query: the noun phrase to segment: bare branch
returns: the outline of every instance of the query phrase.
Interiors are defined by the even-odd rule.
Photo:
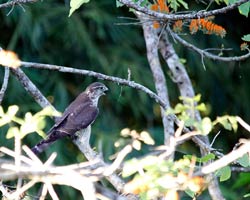
[[[159,47],[161,53],[163,57],[168,65],[173,77],[174,82],[176,82],[180,91],[181,95],[181,96],[188,97],[194,97],[195,94],[189,77],[183,64],[182,64],[172,45],[169,41],[168,39],[167,32],[164,31],[160,40]],[[193,135],[192,139],[199,147],[202,155],[204,156],[210,152],[211,150],[209,140],[207,136],[197,135],[197,133],[193,132],[189,132],[180,137],[181,140],[175,142],[182,142],[189,138]],[[216,178],[215,180],[211,174],[211,181],[208,187],[211,198],[215,200],[220,200],[224,199],[222,195],[218,186],[218,182]],[[200,114],[197,110],[193,109],[194,110],[190,109],[189,113],[190,117],[194,118],[200,122],[201,118]],[[183,103],[188,105],[188,103],[184,101]]]
[[[245,122],[241,117],[237,116],[236,118],[237,122],[249,132],[250,132],[250,125]]]
[[[155,102],[159,103],[161,107],[165,110],[169,108],[168,106],[163,99],[162,99],[156,94],[146,87],[140,84],[133,81],[112,76],[104,75],[106,74],[98,73],[93,71],[80,69],[67,67],[63,66],[47,64],[36,63],[28,62],[21,62],[21,65],[26,66],[24,67],[31,68],[44,69],[53,70],[66,73],[72,73],[77,74],[84,75],[97,78],[101,80],[105,80],[113,82],[118,84],[119,85],[125,85],[130,87],[144,92],[149,95],[149,96],[155,100]],[[168,115],[169,120],[173,120],[177,125],[179,125],[179,121],[175,115]],[[184,126],[183,131],[188,132],[189,130],[185,127]]]
[[[107,165],[97,153],[91,148],[89,143],[90,133],[92,131],[86,130],[85,129],[76,133],[73,140],[74,143],[85,156],[89,161],[98,161],[97,163],[98,167],[107,167]],[[107,176],[107,178],[110,182],[116,189],[119,192],[123,190],[124,183],[118,176],[110,174],[112,175]],[[87,129],[91,129],[90,125]],[[95,167],[97,166],[92,166]]]
[[[174,38],[175,39],[179,42],[184,46],[188,48],[193,50],[201,55],[201,58],[206,57],[213,60],[217,60],[225,62],[240,61],[242,61],[250,57],[250,51],[246,54],[241,56],[225,57],[218,56],[208,52],[205,50],[200,49],[197,47],[189,43],[177,35],[178,34],[173,33],[169,28],[168,30]]]
[[[39,90],[26,75],[20,68],[16,68],[18,69],[11,69],[12,74],[16,75],[15,76],[25,89],[36,101],[40,106],[44,108],[44,107],[48,107],[48,106],[54,109],[55,111],[55,108],[50,103],[43,95]]]
[[[242,167],[235,166],[231,167],[231,170],[235,172],[250,172],[250,168],[249,167],[245,168],[247,167]]]
[[[138,11],[153,17],[157,18],[157,20],[172,20],[191,19],[196,19],[203,18],[227,12],[236,8],[249,0],[240,0],[235,3],[229,5],[219,9],[208,11],[203,11],[193,12],[189,14],[166,14],[150,10],[148,7],[139,5],[139,4],[133,1],[129,0],[117,0],[121,3],[125,5],[130,8],[132,8]]]
[[[201,172],[204,174],[209,174],[216,171],[217,170],[228,165],[244,155],[245,153],[249,153],[250,151],[250,142],[248,139],[247,141],[243,141],[245,142],[236,150],[234,150],[228,154],[210,164],[206,165],[207,166],[202,167]]]
[[[14,1],[9,1],[5,3],[1,4],[0,5],[0,10],[2,8],[11,7],[19,4],[32,3],[38,1],[36,0],[12,0]]]
[[[169,98],[168,94],[168,90],[166,84],[165,76],[162,69],[159,58],[158,51],[158,46],[159,40],[157,32],[153,27],[153,23],[151,22],[147,22],[149,23],[143,23],[142,25],[147,51],[147,57],[154,79],[154,81],[157,93],[160,98],[164,101],[168,108],[170,106]],[[170,136],[174,134],[174,125],[173,120],[170,119],[166,114],[166,110],[165,108],[161,108],[161,113],[162,121],[164,129],[164,144],[169,144],[169,142]],[[145,16],[144,14],[137,12],[136,13],[137,17],[141,20],[143,20]]]
[[[5,92],[6,91],[9,79],[9,68],[7,67],[5,67],[4,79],[3,80],[2,86],[0,92],[0,105],[1,105]]]

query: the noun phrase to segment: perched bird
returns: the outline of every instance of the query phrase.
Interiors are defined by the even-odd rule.
[[[55,124],[48,132],[48,136],[31,149],[36,155],[42,152],[49,146],[57,140],[63,137],[68,136],[73,136],[78,131],[83,129],[87,129],[95,120],[97,116],[99,111],[98,106],[98,101],[101,95],[105,95],[105,93],[108,89],[103,83],[96,82],[89,85],[84,92],[83,92],[66,108],[62,116],[57,120]]]

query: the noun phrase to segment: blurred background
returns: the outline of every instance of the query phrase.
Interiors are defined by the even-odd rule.
[[[83,69],[91,70],[113,76],[127,78],[129,68],[133,80],[155,91],[152,75],[147,62],[145,45],[140,24],[127,25],[126,22],[135,22],[135,16],[125,8],[116,8],[115,0],[98,1],[94,0],[78,9],[69,19],[69,1],[48,0],[0,10],[0,46],[4,49],[16,51],[22,61],[45,63],[60,65]],[[218,116],[227,114],[240,116],[250,124],[250,60],[238,63],[232,62],[228,63],[211,61],[205,58],[205,69],[201,63],[201,59],[199,55],[178,44],[173,42],[178,56],[186,60],[185,65],[193,84],[195,92],[202,94],[202,100],[209,108],[208,116],[214,119]],[[109,93],[100,100],[100,113],[92,129],[92,136],[91,140],[92,146],[102,153],[108,162],[109,156],[115,153],[114,142],[119,139],[121,129],[128,127],[139,131],[148,130],[158,145],[163,144],[163,131],[159,106],[148,96],[131,88],[123,87],[107,81],[101,81],[110,88]],[[24,72],[59,111],[64,111],[65,107],[90,83],[98,80],[88,77],[45,70],[27,69],[23,68]],[[223,56],[234,56],[246,53],[240,51],[241,37],[250,32],[249,19],[239,14],[238,9],[226,14],[217,16],[214,21],[226,29],[227,35],[223,39],[217,36],[198,33],[194,36],[188,33],[182,37],[201,48],[232,48],[232,51],[223,52]],[[5,109],[10,105],[16,104],[20,107],[20,116],[27,112],[35,113],[41,109],[37,103],[30,97],[15,78],[11,75],[7,91],[2,104]],[[60,152],[55,162],[60,165],[84,161],[84,158],[73,144],[67,138],[63,141],[59,141],[43,154],[41,158],[46,158],[54,151]],[[225,153],[232,149],[240,137],[249,138],[249,134],[240,128],[237,133],[229,132],[219,127],[217,131],[222,130],[213,147],[220,149]],[[236,199],[250,188],[248,183],[250,179],[249,174],[243,174],[247,178],[247,182],[241,181],[234,184],[234,176],[228,181],[222,184],[222,189],[228,199]],[[166,64],[162,62],[163,69],[167,79],[169,94],[172,106],[179,102],[178,98],[179,94],[176,86],[169,77],[169,72]],[[57,188],[66,199],[79,196],[78,192],[68,187],[61,187]],[[0,145],[13,147],[13,140],[6,140],[5,134],[8,127],[0,128]],[[36,134],[30,134],[22,141],[29,146],[34,145],[42,138]],[[191,142],[183,145],[179,151],[181,155],[198,151]],[[205,9],[206,5],[193,1],[189,5],[190,9]],[[140,152],[133,152],[131,156],[140,156],[149,150],[147,146]],[[4,73],[4,69],[0,67],[0,83],[2,83]],[[53,121],[48,118],[47,130],[53,125]],[[213,132],[209,137],[213,138],[217,132]],[[218,8],[224,5],[214,5]],[[122,19],[127,16],[132,19]],[[6,2],[1,0],[0,3]]]

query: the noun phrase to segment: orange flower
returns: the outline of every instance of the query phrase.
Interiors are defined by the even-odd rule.
[[[153,27],[156,29],[160,28],[160,23],[156,21],[153,22]]]
[[[240,47],[241,51],[247,50],[248,46],[249,45],[245,42],[241,44]]]
[[[157,12],[169,13],[169,9],[167,5],[165,0],[157,0],[157,2],[156,3],[151,5],[150,9]],[[160,23],[156,21],[153,22],[153,27],[156,29],[160,28]]]
[[[192,19],[194,20],[191,20],[191,22],[189,26],[190,32],[192,34],[196,33],[198,31],[199,27],[196,19]]]
[[[191,34],[193,34],[197,32],[199,28],[200,29],[202,30],[207,34],[214,34],[218,35],[222,37],[224,37],[226,33],[226,30],[222,27],[212,22],[207,19],[193,19],[190,24],[189,27]]]
[[[156,11],[162,12],[169,13],[169,9],[165,1],[166,0],[157,0],[156,4],[152,4],[151,6],[151,10]]]
[[[182,30],[183,23],[182,20],[179,20],[175,21],[175,22],[173,26],[173,30],[176,32],[181,32]]]
[[[152,6],[151,4],[151,10],[156,11],[158,11],[158,5],[157,4],[153,4]]]

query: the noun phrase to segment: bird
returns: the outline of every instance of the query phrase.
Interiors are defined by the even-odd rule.
[[[99,98],[103,95],[105,95],[105,92],[109,89],[102,83],[98,82],[94,82],[87,87],[84,92],[80,93],[72,103],[66,108],[61,117],[57,120],[53,127],[49,130],[45,139],[41,141],[31,149],[36,155],[41,153],[58,139],[68,136],[73,137],[77,131],[85,129],[90,131],[89,127],[95,120],[99,113],[98,102]]]

